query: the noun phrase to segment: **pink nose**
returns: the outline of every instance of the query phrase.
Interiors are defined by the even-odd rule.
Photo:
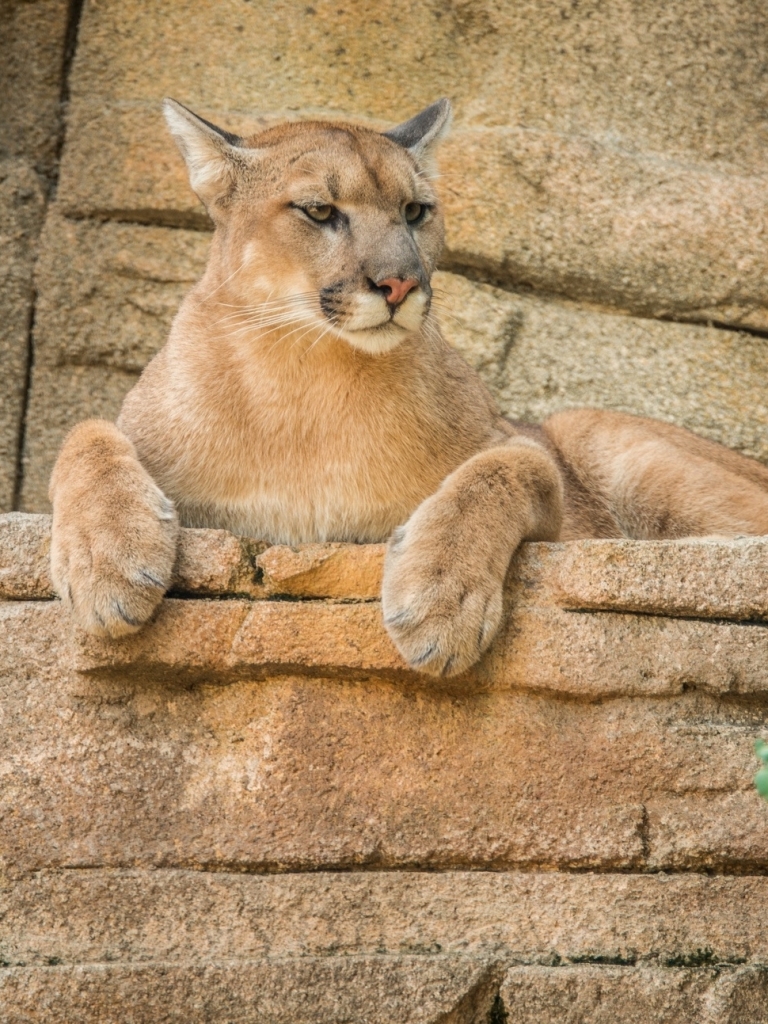
[[[402,280],[398,278],[388,278],[377,282],[377,287],[383,291],[387,303],[392,306],[396,306],[400,304],[411,290],[419,285],[417,279],[410,279]]]

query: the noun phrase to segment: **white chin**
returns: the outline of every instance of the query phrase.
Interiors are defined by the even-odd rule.
[[[393,320],[377,328],[354,330],[337,329],[340,337],[354,347],[371,354],[382,354],[395,348],[414,332],[397,325]]]

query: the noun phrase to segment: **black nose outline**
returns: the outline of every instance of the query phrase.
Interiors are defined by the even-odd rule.
[[[378,282],[373,281],[371,278],[367,278],[370,289],[381,294],[384,298],[391,310],[396,310],[406,299],[412,291],[420,286],[419,280],[415,277],[402,278],[393,276],[385,278]],[[394,282],[398,281],[405,285],[409,285],[402,294],[396,301],[392,301],[391,297],[394,290],[393,286],[388,282]]]

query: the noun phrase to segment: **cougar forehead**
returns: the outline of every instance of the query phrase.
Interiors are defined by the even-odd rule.
[[[243,141],[243,146],[258,152],[265,165],[269,165],[272,172],[263,182],[265,190],[271,187],[278,194],[294,185],[306,184],[310,190],[307,197],[312,198],[312,186],[319,186],[327,200],[367,204],[396,205],[411,199],[414,191],[420,191],[428,201],[435,201],[435,194],[428,179],[420,173],[413,159],[404,149],[378,133],[351,125],[319,122],[279,125]]]

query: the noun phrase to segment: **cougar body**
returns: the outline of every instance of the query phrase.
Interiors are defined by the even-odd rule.
[[[448,126],[450,107],[443,100],[385,135],[352,125],[311,122],[281,126],[247,139],[237,138],[167,100],[166,117],[189,168],[191,183],[215,222],[207,271],[182,304],[166,344],[127,397],[116,426],[96,419],[79,425],[66,440],[50,481],[53,506],[52,568],[55,585],[82,627],[115,637],[141,628],[170,584],[179,524],[223,528],[275,542],[389,541],[382,597],[385,623],[408,663],[436,675],[462,672],[482,654],[499,626],[503,580],[512,554],[522,540],[620,536],[655,538],[768,532],[768,468],[677,427],[623,414],[585,410],[560,413],[538,427],[506,421],[480,378],[442,338],[432,303],[430,280],[443,243],[443,224],[434,183],[434,149]]]

